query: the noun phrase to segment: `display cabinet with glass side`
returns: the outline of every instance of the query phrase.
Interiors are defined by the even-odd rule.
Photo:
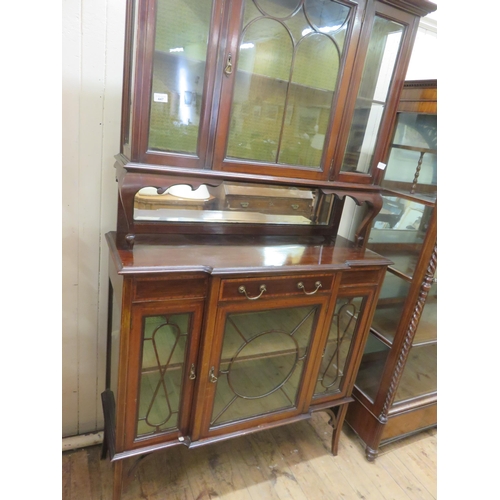
[[[405,83],[388,153],[387,170],[382,181],[384,206],[373,222],[369,237],[368,247],[391,259],[393,263],[388,269],[378,301],[354,391],[355,402],[349,410],[347,420],[365,443],[368,459],[375,459],[380,446],[410,434],[436,425],[437,389],[437,280],[436,276],[437,256],[437,193],[436,171],[437,163],[436,96],[437,86],[435,81]]]

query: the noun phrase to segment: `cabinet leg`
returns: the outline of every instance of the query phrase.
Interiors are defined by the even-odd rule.
[[[378,450],[375,450],[371,448],[368,446],[366,446],[365,449],[365,455],[368,461],[372,462],[377,458],[378,454]]]
[[[340,436],[345,418],[348,406],[347,404],[343,404],[337,407],[328,409],[327,412],[330,416],[329,425],[331,425],[333,429],[332,438],[332,443],[331,450],[333,455],[337,457],[338,451],[338,445]]]
[[[113,500],[120,500],[121,498],[123,482],[123,460],[119,460],[113,463]]]

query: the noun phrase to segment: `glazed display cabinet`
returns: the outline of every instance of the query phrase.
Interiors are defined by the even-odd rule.
[[[316,411],[327,411],[332,418],[332,453],[337,454],[338,441],[386,269],[392,260],[366,248],[368,232],[385,203],[376,182],[383,150],[381,143],[391,129],[420,18],[437,7],[425,0],[129,0],[127,4],[121,143],[115,164],[118,194],[116,230],[105,235],[110,251],[110,292],[107,387],[102,396],[105,425],[103,455],[109,455],[114,465],[114,500],[119,500],[126,467],[145,454],[177,445],[194,447],[308,418]],[[347,235],[342,231],[352,214],[350,203],[364,211]]]
[[[411,434],[437,425],[437,235],[437,86],[436,81],[408,81],[404,87],[387,156],[387,164],[382,182],[383,207],[373,222],[367,246],[373,250],[391,259],[378,301],[354,391],[355,401],[349,408],[347,421],[366,444],[366,455],[371,460],[375,459],[381,446]]]

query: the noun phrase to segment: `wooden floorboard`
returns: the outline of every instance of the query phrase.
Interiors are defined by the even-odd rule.
[[[362,443],[346,424],[340,437],[338,457],[332,456],[330,451],[331,429],[328,425],[328,416],[320,411],[309,420],[190,450],[180,446],[152,454],[140,460],[125,484],[122,500],[208,500],[213,498],[232,500],[431,500],[437,498],[437,432],[434,428],[381,448],[379,457],[372,463],[366,460]],[[112,466],[109,460],[101,460],[99,445],[83,449],[64,452],[62,458],[62,500],[112,500]],[[127,461],[127,470],[131,462]]]

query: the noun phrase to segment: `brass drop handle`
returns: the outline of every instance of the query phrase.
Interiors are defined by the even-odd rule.
[[[232,56],[229,52],[227,59],[226,67],[225,67],[224,71],[225,75],[229,77],[232,73]]]
[[[293,210],[297,210],[299,207],[299,205],[297,204],[292,204],[291,207]]]
[[[190,380],[195,380],[196,378],[195,370],[195,366],[193,363],[191,366],[189,377]]]
[[[316,288],[314,291],[310,292],[306,292],[305,289],[303,282],[299,282],[297,285],[297,288],[301,290],[303,290],[304,294],[308,295],[312,295],[316,293],[322,286],[321,282],[320,281],[316,281],[315,284]]]
[[[265,284],[262,284],[259,289],[260,290],[260,294],[258,296],[252,297],[251,297],[247,294],[245,286],[243,286],[243,285],[238,288],[238,292],[245,295],[248,300],[256,300],[260,298],[263,294],[263,293],[267,291],[266,286]]]
[[[240,205],[243,208],[248,208],[249,204],[249,202],[241,202]]]
[[[212,366],[209,373],[209,381],[212,383],[216,383],[218,379],[214,374],[215,368]]]

